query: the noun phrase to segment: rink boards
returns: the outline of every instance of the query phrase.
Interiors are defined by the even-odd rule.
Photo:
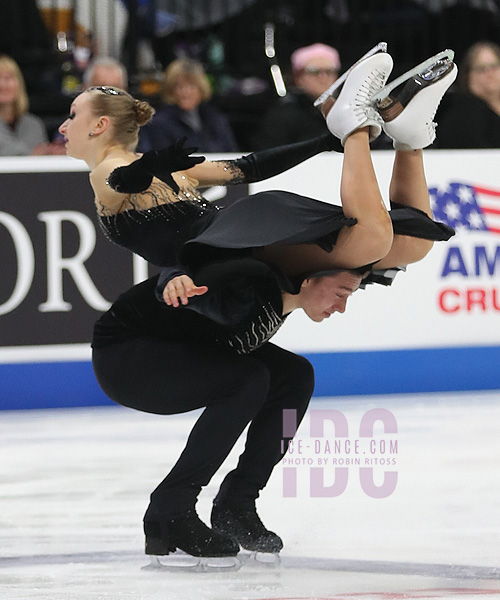
[[[374,286],[354,294],[344,315],[334,315],[326,322],[316,325],[297,312],[290,317],[273,341],[307,356],[316,368],[316,396],[397,393],[500,388],[500,176],[497,169],[500,151],[429,151],[426,155],[427,178],[437,218],[457,226],[457,235],[447,243],[438,243],[424,260],[398,275],[391,289]],[[3,260],[0,283],[0,408],[28,408],[48,406],[81,406],[107,403],[92,374],[89,345],[93,323],[118,294],[154,272],[143,260],[108,242],[98,228],[85,164],[64,157],[0,158],[0,254]],[[267,189],[285,189],[337,204],[342,156],[323,154],[271,180],[250,186],[250,192]],[[392,151],[374,153],[374,163],[382,193],[386,201],[393,156]],[[207,195],[211,200],[229,194],[243,195],[247,190],[236,187],[208,189]]]

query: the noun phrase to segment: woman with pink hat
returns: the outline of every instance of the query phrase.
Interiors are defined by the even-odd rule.
[[[291,56],[291,64],[293,85],[284,98],[279,99],[264,116],[255,139],[255,147],[259,149],[267,148],[282,144],[294,143],[308,139],[312,136],[323,135],[326,131],[325,121],[311,103],[334,83],[338,77],[341,66],[338,51],[333,47],[320,43],[310,45],[296,49]]]

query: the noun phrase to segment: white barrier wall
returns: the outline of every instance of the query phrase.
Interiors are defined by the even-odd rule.
[[[427,258],[397,276],[392,288],[375,286],[356,292],[348,302],[348,311],[317,325],[299,313],[292,315],[274,339],[276,343],[308,356],[316,368],[316,395],[328,395],[500,388],[500,174],[497,169],[500,151],[427,151],[425,160],[428,182],[437,216],[458,227],[457,234],[448,243],[437,243]],[[98,229],[84,164],[69,158],[30,158],[0,159],[0,248],[3,258],[0,292],[0,408],[98,404],[106,401],[94,380],[90,362],[90,341],[93,321],[118,294],[149,274],[147,264],[108,242]],[[285,189],[338,204],[342,155],[323,154],[271,180],[250,186],[250,190]],[[372,154],[383,196],[386,201],[394,153],[387,151]],[[213,188],[206,193],[210,199],[238,192],[238,188]]]

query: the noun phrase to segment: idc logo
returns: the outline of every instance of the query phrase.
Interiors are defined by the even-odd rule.
[[[288,451],[283,460],[283,497],[296,497],[299,482],[302,490],[307,484],[310,497],[335,497],[341,495],[346,489],[351,475],[356,478],[365,494],[373,498],[385,498],[394,493],[399,475],[395,469],[399,450],[397,437],[398,429],[394,414],[382,407],[366,411],[355,430],[355,437],[350,437],[348,420],[342,412],[335,409],[311,409],[309,413],[310,435],[307,439],[294,438],[297,429],[296,410],[292,409],[283,411],[283,431],[282,452]]]

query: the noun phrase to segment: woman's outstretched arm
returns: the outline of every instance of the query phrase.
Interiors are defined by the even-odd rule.
[[[312,157],[324,151],[335,151],[339,152],[343,150],[339,140],[329,133],[306,141],[276,147],[248,154],[239,158],[230,160],[208,161],[196,166],[189,170],[189,175],[198,180],[201,186],[246,183],[261,181],[282,173]]]

